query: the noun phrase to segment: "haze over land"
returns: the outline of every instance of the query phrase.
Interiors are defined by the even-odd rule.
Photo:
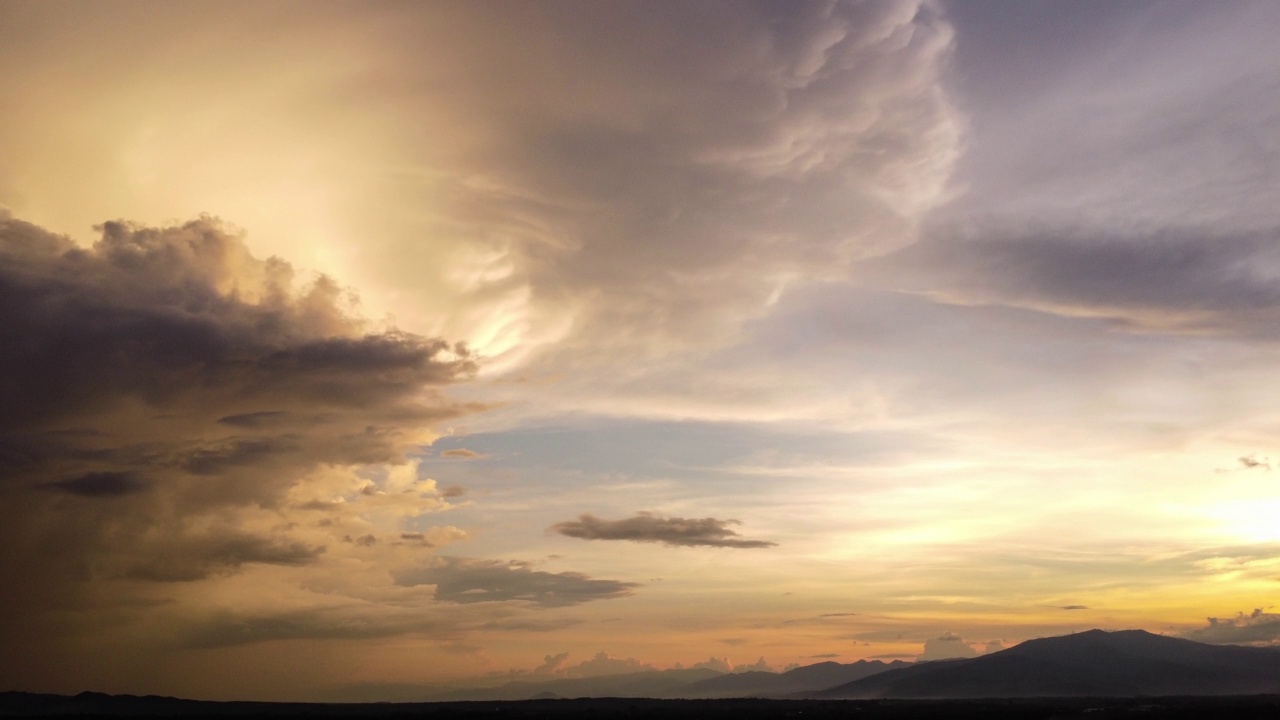
[[[376,700],[468,687],[612,677],[651,671],[767,673],[815,663],[989,657],[1024,640],[1082,630],[1135,628],[1212,644],[1274,646],[1280,639],[1280,473],[1280,244],[1280,54],[1276,3],[869,0],[865,2],[0,2],[0,690],[160,694],[207,699]]]

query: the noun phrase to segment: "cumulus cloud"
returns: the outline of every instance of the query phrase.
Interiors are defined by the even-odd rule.
[[[288,262],[253,257],[240,236],[212,217],[160,228],[108,221],[92,248],[7,216],[0,220],[0,483],[7,499],[0,511],[0,532],[9,551],[0,558],[6,618],[31,617],[50,596],[71,604],[94,602],[88,588],[100,579],[145,582],[193,581],[234,573],[246,565],[300,566],[318,563],[342,536],[370,537],[373,516],[405,517],[445,507],[444,494],[407,462],[406,451],[432,439],[431,424],[475,409],[448,401],[440,390],[475,371],[467,348],[370,324],[358,315],[352,294],[324,276],[300,284]],[[372,495],[359,494],[355,468],[400,467],[376,476]],[[300,526],[294,512],[327,514],[332,535],[311,523]],[[7,619],[0,631],[20,631]]]
[[[707,669],[714,670],[725,673],[729,673],[733,671],[733,666],[727,658],[719,658],[712,656],[708,660],[691,664],[691,669]]]
[[[436,600],[461,604],[506,601],[521,601],[544,607],[562,607],[596,600],[611,599],[631,595],[638,583],[595,579],[581,573],[571,572],[553,573],[533,570],[529,563],[452,557],[440,557],[428,566],[398,570],[392,573],[396,584],[407,587],[434,584]]]
[[[917,661],[926,661],[975,657],[980,654],[974,648],[955,633],[947,632],[940,636],[926,641],[923,652],[917,657]]]
[[[570,652],[546,655],[542,664],[531,670],[513,669],[501,674],[507,677],[526,679],[572,678],[589,678],[657,670],[655,666],[632,657],[618,657],[600,650],[592,657],[577,663],[569,664]]]
[[[693,519],[660,516],[649,512],[640,512],[635,517],[610,521],[587,514],[580,515],[577,521],[567,521],[555,524],[550,529],[565,536],[590,540],[623,540],[639,542],[655,542],[673,546],[704,546],[738,548],[760,548],[777,546],[774,542],[742,539],[728,526],[740,524],[737,520],[722,520],[710,517]]]
[[[560,672],[563,676],[582,678],[615,675],[656,669],[654,666],[631,657],[623,658],[614,656],[602,651],[591,658],[575,665],[564,667]]]
[[[735,665],[731,671],[735,673],[756,672],[777,672],[777,669],[766,661],[764,657],[759,657],[757,661],[753,663],[746,663]]]
[[[1182,632],[1182,637],[1201,642],[1220,644],[1265,645],[1280,645],[1280,614],[1265,612],[1259,607],[1248,614],[1241,612],[1234,617],[1226,618],[1211,617],[1207,619],[1207,626]]]

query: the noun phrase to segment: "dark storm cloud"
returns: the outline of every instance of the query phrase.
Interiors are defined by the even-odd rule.
[[[1274,279],[1280,270],[1280,247],[1273,234],[1225,236],[1208,231],[1167,230],[1144,235],[1117,233],[1113,235],[1048,229],[1041,231],[980,236],[980,230],[966,231],[966,237],[925,241],[871,265],[885,273],[875,282],[886,282],[900,289],[929,293],[966,302],[1001,303],[1067,313],[1109,317],[1138,328],[1280,337],[1280,287]]]
[[[550,529],[565,536],[591,540],[623,540],[639,542],[655,542],[673,546],[705,546],[735,548],[760,548],[777,546],[775,542],[742,539],[728,526],[740,524],[738,520],[726,519],[665,517],[642,511],[634,517],[618,520],[605,520],[585,513],[575,521],[567,521],[555,524]]]
[[[323,277],[297,298],[290,289],[292,270],[282,260],[253,260],[239,239],[208,218],[169,228],[144,228],[117,222],[104,224],[100,241],[89,251],[33,225],[12,219],[0,221],[0,369],[7,379],[0,387],[0,428],[55,422],[103,409],[131,397],[161,411],[186,400],[224,398],[217,406],[247,405],[244,412],[222,414],[232,426],[272,417],[283,408],[249,409],[253,406],[304,401],[312,409],[366,407],[396,401],[400,394],[420,386],[447,382],[467,368],[466,360],[441,360],[452,349],[443,342],[395,332],[367,334],[341,310],[341,289]]]
[[[1268,613],[1259,608],[1248,614],[1238,613],[1234,618],[1219,618],[1211,617],[1207,619],[1207,626],[1183,632],[1182,637],[1201,642],[1221,644],[1242,644],[1265,645],[1280,644],[1280,614]]]
[[[403,586],[436,585],[436,600],[461,604],[513,600],[529,602],[542,607],[568,606],[595,600],[610,599],[631,595],[637,583],[594,579],[582,573],[570,572],[553,573],[533,570],[527,563],[451,557],[444,557],[434,566],[392,572],[396,584]]]
[[[0,634],[37,626],[32,612],[55,598],[66,606],[90,602],[89,583],[109,578],[156,582],[190,581],[235,571],[247,564],[301,565],[318,561],[324,544],[290,537],[291,526],[277,517],[272,528],[250,526],[241,511],[274,511],[307,473],[319,467],[404,462],[406,449],[418,446],[431,423],[469,410],[445,401],[437,388],[469,374],[474,367],[465,348],[393,330],[370,331],[351,311],[347,292],[323,276],[299,288],[286,261],[254,259],[240,238],[210,217],[158,229],[110,221],[90,249],[31,224],[0,215],[0,494],[0,533],[8,550],[0,558],[0,581],[9,589],[0,601]]]

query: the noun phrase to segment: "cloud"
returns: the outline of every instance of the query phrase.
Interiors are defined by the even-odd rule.
[[[564,667],[559,673],[566,677],[585,678],[606,676],[653,670],[654,666],[631,657],[625,658],[616,657],[602,651],[591,658],[575,665]]]
[[[327,549],[322,546],[308,546],[303,543],[257,536],[231,531],[186,537],[170,538],[166,546],[151,553],[125,572],[125,576],[134,579],[164,582],[180,582],[200,580],[215,574],[232,572],[246,564],[253,563],[294,566],[314,563]]]
[[[1239,456],[1238,461],[1245,470],[1251,470],[1258,469],[1268,471],[1272,469],[1270,458],[1260,457],[1256,455]]]
[[[729,673],[733,671],[733,665],[729,662],[727,658],[719,658],[712,656],[708,660],[692,664],[690,667],[693,669],[707,669],[714,670],[725,673]]]
[[[938,229],[932,238],[868,265],[878,285],[928,294],[948,302],[1007,304],[1066,315],[1111,318],[1119,329],[1244,336],[1277,339],[1275,319],[1280,312],[1280,292],[1273,280],[1274,269],[1280,266],[1280,254],[1270,234],[1232,234],[1198,228],[1166,228],[1142,233],[1129,229],[993,226],[976,225],[959,230]]]
[[[550,675],[555,673],[563,664],[568,658],[570,654],[567,652],[563,652],[556,655],[545,655],[543,664],[533,670],[531,674],[540,675]]]
[[[442,508],[443,496],[429,480],[381,472],[374,497],[356,494],[356,469],[400,467],[416,473],[405,452],[435,438],[430,425],[477,409],[449,401],[440,391],[475,372],[466,347],[372,325],[356,314],[353,295],[324,276],[299,284],[290,265],[279,258],[256,259],[238,234],[212,217],[160,228],[108,221],[93,247],[83,247],[30,223],[8,217],[0,219],[0,480],[7,501],[0,508],[0,534],[13,551],[0,557],[4,618],[28,617],[24,628],[0,619],[0,632],[34,632],[50,598],[85,611],[138,583],[190,582],[232,574],[249,565],[300,566],[318,564],[343,535],[371,536],[372,524]],[[330,514],[332,534],[293,515],[316,512]]]
[[[522,601],[543,607],[558,607],[574,605],[595,600],[612,599],[631,595],[639,583],[594,579],[582,573],[571,572],[553,573],[533,570],[528,563],[451,557],[440,557],[433,565],[392,572],[395,583],[402,586],[434,585],[436,600],[462,604],[486,602]]]
[[[1091,609],[1087,606],[1083,605],[1065,605],[1063,606],[1047,606],[1052,608],[1067,611],[1073,611],[1086,610]]]
[[[759,657],[756,662],[747,664],[739,664],[734,666],[732,672],[736,673],[755,672],[777,672],[776,668],[768,664],[764,657]]]
[[[599,677],[656,670],[655,666],[632,657],[621,658],[600,650],[591,658],[575,664],[567,664],[570,657],[570,652],[546,655],[542,664],[531,670],[512,669],[502,673],[493,673],[493,675],[520,679],[583,678]]]
[[[144,479],[130,472],[111,472],[92,472],[50,483],[47,487],[83,497],[117,497],[145,491],[150,484]]]
[[[729,526],[741,523],[736,520],[722,520],[711,518],[690,519],[660,516],[649,512],[640,512],[635,517],[613,521],[601,519],[589,514],[580,515],[578,520],[554,524],[550,529],[565,536],[590,540],[623,540],[639,542],[656,542],[674,546],[704,546],[738,548],[760,548],[777,546],[774,542],[742,539]]]
[[[1186,631],[1180,635],[1185,638],[1205,643],[1255,645],[1280,645],[1280,614],[1264,612],[1260,607],[1247,614],[1241,612],[1232,618],[1209,617],[1207,626]]]
[[[443,451],[440,456],[444,458],[457,459],[475,459],[483,457],[483,455],[474,451],[464,448],[455,448]]]
[[[823,654],[818,654],[807,656],[805,656],[809,659],[830,659],[842,657],[840,653],[821,653]]]
[[[976,657],[979,653],[975,650],[958,635],[947,631],[941,636],[926,641],[924,645],[924,652],[917,657],[917,661],[928,661],[957,658],[965,658]]]

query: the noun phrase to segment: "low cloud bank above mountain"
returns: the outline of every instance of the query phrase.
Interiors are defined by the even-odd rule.
[[[1260,645],[1280,645],[1280,614],[1265,612],[1260,608],[1256,608],[1248,614],[1241,612],[1234,617],[1225,618],[1209,617],[1207,626],[1183,632],[1181,636],[1199,642],[1223,644]]]

